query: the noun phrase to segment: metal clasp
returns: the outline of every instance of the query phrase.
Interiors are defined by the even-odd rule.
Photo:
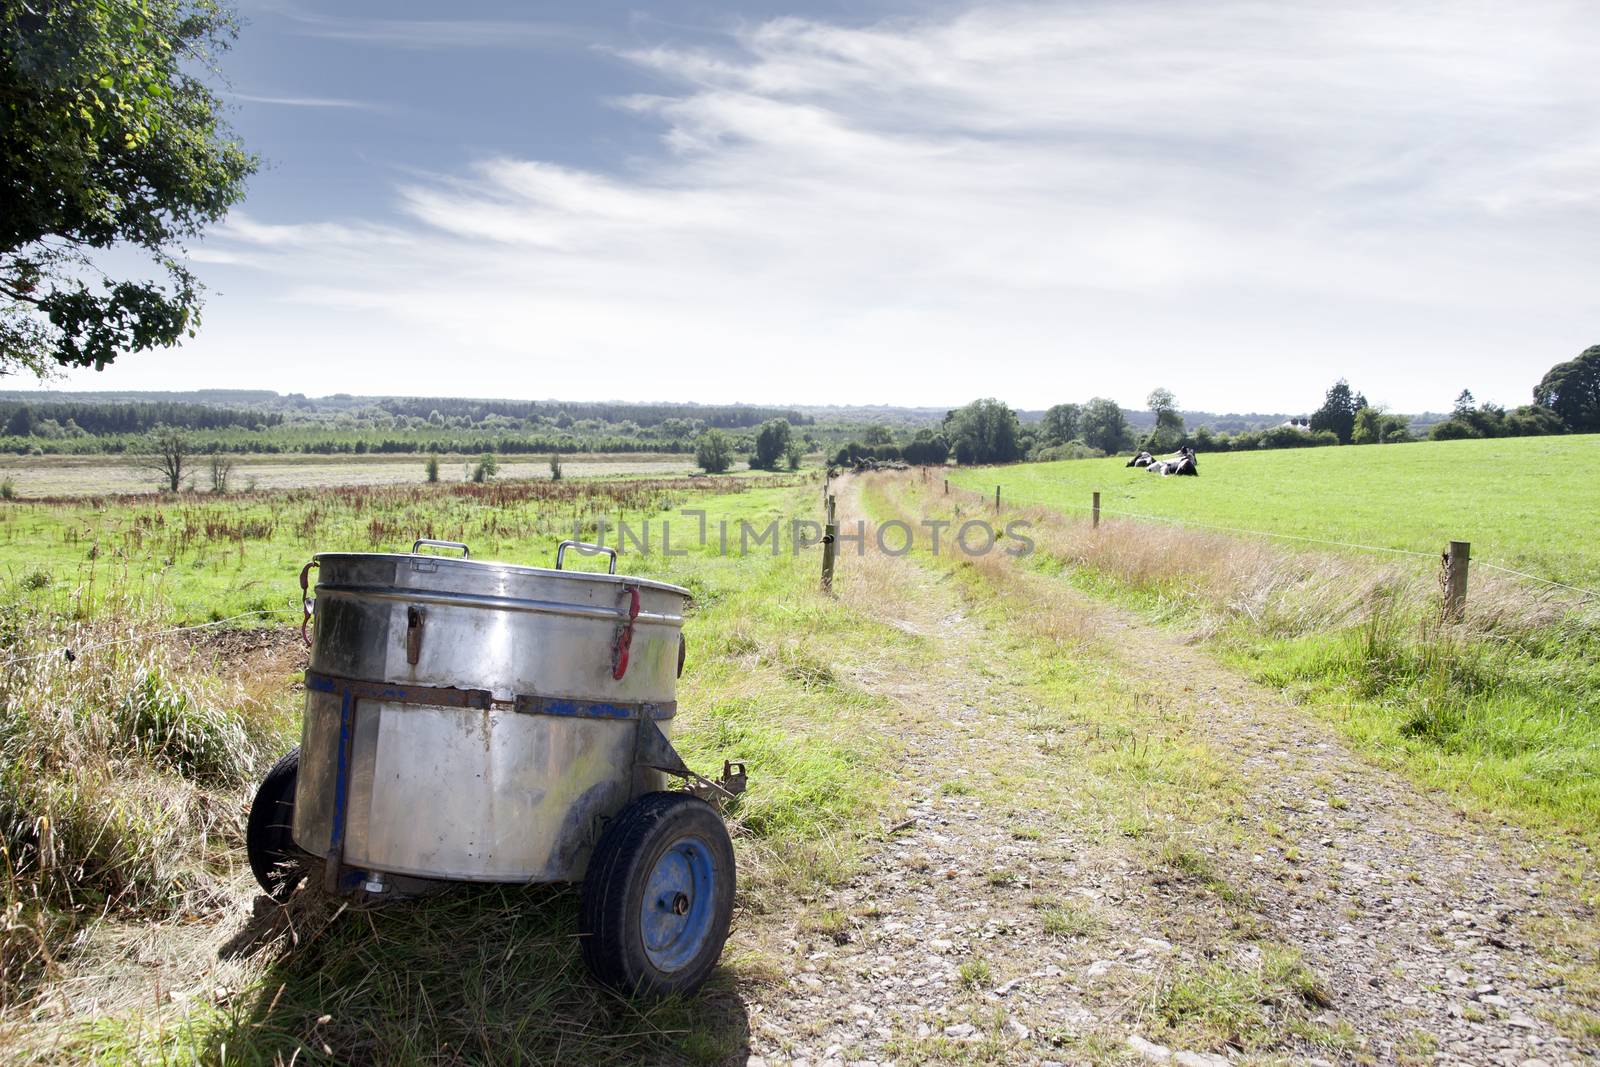
[[[407,663],[414,667],[419,663],[423,636],[423,631],[425,620],[425,610],[414,606],[407,609],[406,654]]]

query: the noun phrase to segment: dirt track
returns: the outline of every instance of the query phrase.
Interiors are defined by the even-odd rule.
[[[1137,789],[1108,797],[1102,784],[1074,783],[1073,741],[1044,726],[1032,698],[1007,676],[1008,641],[970,615],[956,582],[933,566],[869,556],[841,586],[857,605],[938,645],[937,670],[914,673],[857,673],[852,681],[899,704],[909,755],[895,773],[907,807],[857,879],[761,935],[786,959],[787,986],[750,1004],[752,1062],[1100,1062],[1111,1058],[1196,1065],[1238,1061],[1560,1064],[1593,1057],[1551,1023],[1566,1007],[1557,970],[1533,946],[1581,939],[1592,916],[1553,888],[1539,849],[1517,832],[1465,817],[1445,801],[1351,754],[1328,729],[1278,695],[1243,679],[1169,633],[1035,575],[1037,599],[1054,611],[1071,611],[1091,638],[1077,648],[1140,693],[1160,693],[1173,736],[1195,743],[1230,814],[1222,835],[1203,835],[1152,798],[1149,823],[1172,822],[1163,847],[1116,829],[1142,802]],[[1183,1023],[1213,1038],[1210,1052],[1158,1045],[1150,1035],[1185,1006],[1181,990],[1192,986],[1236,1007],[1250,1025],[1225,1017]],[[1285,956],[1304,961],[1299,971],[1278,965]]]

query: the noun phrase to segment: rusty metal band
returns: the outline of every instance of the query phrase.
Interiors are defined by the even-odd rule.
[[[664,721],[675,717],[677,702],[627,702],[593,701],[562,697],[519,695],[513,701],[497,700],[486,690],[392,684],[345,678],[306,670],[305,685],[310,690],[358,699],[418,705],[471,708],[480,710],[509,707],[518,714],[625,721],[642,720]]]
[[[307,670],[305,674],[305,688],[318,692],[349,695],[358,699],[370,699],[393,703],[486,709],[496,703],[488,691],[483,690],[384,683],[338,677]]]

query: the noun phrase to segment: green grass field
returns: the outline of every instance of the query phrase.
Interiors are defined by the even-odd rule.
[[[950,482],[991,496],[997,483],[1007,503],[1030,502],[1087,513],[1093,491],[1100,490],[1106,515],[1122,513],[1438,554],[1451,539],[1471,542],[1473,558],[1592,588],[1600,588],[1600,541],[1592,536],[1595,515],[1600,515],[1600,436],[1580,436],[1426,442],[1402,445],[1299,449],[1199,456],[1199,478],[1164,478],[1126,467],[1123,459],[1083,460],[952,471]]]
[[[555,544],[604,515],[612,522],[657,519],[664,509],[701,504],[724,496],[792,484],[792,479],[740,475],[693,479],[581,480],[328,487],[228,495],[197,494],[41,503],[16,501],[0,506],[0,580],[10,596],[24,598],[31,607],[83,619],[96,617],[108,606],[181,624],[228,619],[250,612],[243,625],[281,622],[299,610],[298,571],[318,551],[408,551],[417,537],[467,542],[477,557],[540,566],[550,565]]]

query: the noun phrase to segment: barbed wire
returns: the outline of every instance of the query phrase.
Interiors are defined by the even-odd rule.
[[[1165,523],[1176,526],[1270,538],[1284,539],[1363,551],[1391,553],[1431,559],[1438,558],[1436,553],[1400,548],[1339,541],[1332,539],[1199,522],[1171,517],[1124,511],[1101,506],[1100,515],[1145,521]],[[1007,499],[1002,491],[1002,504],[1014,507],[1038,507],[1047,510],[1061,510],[1065,509],[1093,511],[1092,505],[1061,505],[1040,501]]]
[[[1122,511],[1101,506],[1100,515],[1163,523],[1180,527],[1210,530],[1266,538],[1281,539],[1359,551],[1386,553],[1437,560],[1440,553],[1392,547],[1340,541],[1332,539],[1198,522],[1179,518]],[[1561,582],[1487,560],[1473,558],[1472,564],[1578,594],[1586,598],[1600,599],[1600,591]],[[1084,505],[1050,502],[1007,496],[1001,487],[1001,504],[1013,508],[1036,507],[1053,511],[1094,511],[1093,505]],[[988,498],[987,493],[955,486],[985,502]]]
[[[1600,599],[1600,591],[1572,585],[1540,576],[1488,561],[1475,559],[1470,561],[1472,565],[1491,569],[1550,586],[1577,593],[1589,598],[1595,598]]]

